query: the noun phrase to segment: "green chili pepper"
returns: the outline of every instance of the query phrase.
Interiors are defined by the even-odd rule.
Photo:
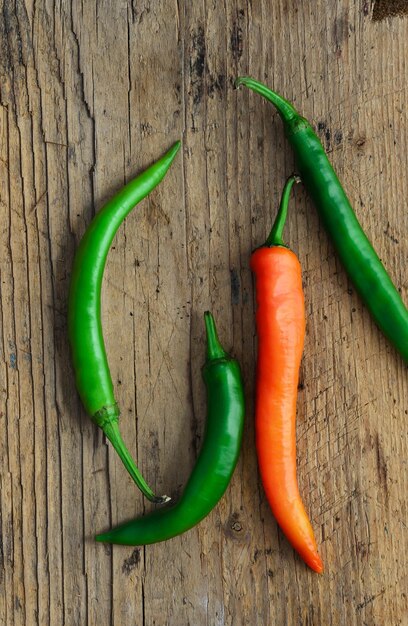
[[[246,77],[237,78],[236,86],[244,85],[261,95],[274,104],[283,122],[286,136],[294,150],[298,169],[304,184],[314,202],[324,225],[348,274],[379,327],[408,363],[408,311],[391,279],[362,229],[347,197],[328,159],[321,143],[307,120],[300,116],[294,107],[282,97],[254,79]]]
[[[94,422],[100,427],[111,442],[134,481],[147,498],[155,502],[169,501],[167,496],[157,497],[146,483],[135,464],[122,439],[118,425],[120,411],[114,396],[113,385],[107,359],[102,330],[101,317],[101,286],[107,255],[117,230],[129,212],[161,182],[172,163],[180,147],[180,142],[176,142],[164,156],[128,184],[111,199],[96,215],[87,229],[80,243],[75,257],[71,280],[68,307],[68,329],[77,388],[84,406]]]
[[[229,483],[238,459],[241,445],[245,408],[243,387],[239,365],[235,360],[228,356],[220,345],[212,315],[206,311],[205,318],[207,341],[207,359],[203,369],[203,376],[207,389],[207,423],[201,450],[189,480],[179,501],[174,505],[156,510],[145,516],[131,521],[96,537],[97,541],[129,545],[144,545],[164,541],[187,531],[208,515],[223,495]]]

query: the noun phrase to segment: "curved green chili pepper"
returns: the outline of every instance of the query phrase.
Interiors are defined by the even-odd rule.
[[[129,212],[161,182],[172,163],[181,145],[178,140],[164,156],[129,183],[104,206],[93,219],[82,238],[75,257],[71,280],[68,307],[68,329],[77,388],[84,406],[94,422],[101,427],[107,437],[111,442],[129,473],[142,492],[152,501],[161,502],[169,500],[168,496],[156,497],[143,478],[131,457],[121,437],[118,425],[120,411],[114,396],[113,385],[107,359],[102,330],[101,317],[101,286],[107,255],[117,230]]]
[[[237,462],[241,445],[245,408],[242,379],[238,363],[226,354],[219,342],[213,318],[207,311],[205,317],[207,340],[207,359],[203,369],[203,376],[207,389],[207,423],[201,450],[191,475],[180,499],[176,504],[155,511],[143,517],[133,520],[107,532],[96,536],[97,541],[129,545],[144,545],[164,541],[187,531],[208,515],[223,495],[229,483]]]
[[[307,120],[300,116],[294,107],[279,95],[252,78],[242,77],[237,79],[236,86],[245,85],[274,104],[283,122],[286,136],[294,150],[298,169],[304,184],[314,202],[324,225],[332,240],[342,262],[357,290],[383,333],[390,340],[406,361],[408,361],[408,311],[391,279],[362,229],[346,195],[328,159],[321,143]]]

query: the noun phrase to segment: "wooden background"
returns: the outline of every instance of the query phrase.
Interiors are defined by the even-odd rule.
[[[407,626],[408,538],[407,526],[408,388],[406,365],[377,330],[349,282],[302,188],[296,188],[285,236],[302,261],[307,305],[307,333],[298,403],[298,476],[326,567],[323,577],[312,573],[302,564],[275,525],[258,480],[253,438],[253,392],[256,349],[253,282],[248,266],[251,249],[263,241],[275,214],[283,182],[295,165],[273,107],[246,90],[233,90],[235,76],[246,73],[263,80],[290,99],[315,124],[364,227],[408,303],[408,152],[407,129],[408,83],[408,18],[373,21],[370,0],[252,0],[196,1],[124,0],[0,0],[0,270],[1,274],[0,471],[1,491],[0,622],[7,625],[226,625]],[[226,496],[207,519],[183,537],[143,549],[95,544],[93,534],[152,508],[134,488],[114,452],[82,410],[74,386],[66,333],[67,292],[75,247],[93,215],[113,192],[163,153],[179,137],[184,145],[165,181],[127,218],[110,251],[103,287],[103,322],[111,369],[122,411],[122,431],[146,478],[159,493],[179,494],[194,464],[204,427],[205,401],[200,369],[204,356],[203,310],[213,310],[223,343],[242,363],[247,395],[247,418],[242,456]]]

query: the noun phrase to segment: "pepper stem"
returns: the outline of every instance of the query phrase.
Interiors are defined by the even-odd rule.
[[[155,503],[161,503],[168,502],[171,498],[165,495],[161,496],[156,496],[144,479],[134,462],[122,438],[118,425],[117,419],[105,423],[102,427],[103,431],[113,446],[133,480],[145,496],[151,501]]]
[[[269,235],[264,245],[265,247],[280,246],[285,246],[282,237],[283,230],[286,222],[289,200],[292,187],[295,182],[298,183],[302,181],[298,175],[292,175],[287,180],[284,187],[281,198],[280,205],[278,212]]]
[[[242,85],[246,86],[255,92],[261,95],[269,101],[275,106],[284,122],[288,122],[290,121],[299,115],[294,106],[281,96],[253,78],[247,77],[238,77],[235,82],[235,86],[238,87]]]
[[[227,356],[227,354],[222,347],[219,340],[213,316],[208,310],[204,314],[206,332],[207,344],[207,361],[222,358]]]

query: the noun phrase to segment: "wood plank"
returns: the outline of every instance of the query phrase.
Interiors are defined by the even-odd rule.
[[[342,0],[336,3],[242,0],[160,3],[140,1],[57,3],[52,0],[0,0],[0,325],[0,530],[0,624],[214,625],[264,624],[358,626],[407,622],[407,494],[408,421],[406,365],[376,328],[341,266],[312,205],[300,185],[294,192],[285,237],[302,262],[307,312],[307,332],[298,402],[298,472],[300,486],[327,570],[320,578],[307,570],[276,526],[259,482],[254,445],[253,404],[256,347],[253,280],[249,268],[250,251],[264,240],[275,214],[285,177],[293,171],[294,159],[274,109],[249,90],[232,88],[236,76],[249,73],[279,90],[315,125],[363,226],[408,303],[407,124],[407,17],[372,21],[372,3]],[[200,371],[204,356],[203,311],[213,310],[223,343],[241,361],[247,398],[247,417],[242,455],[227,494],[206,520],[188,533],[163,544],[141,548],[97,545],[93,534],[153,508],[135,489],[113,450],[83,411],[75,389],[66,333],[67,294],[75,247],[92,217],[115,191],[158,157],[179,137],[184,145],[164,182],[127,218],[110,251],[103,286],[103,323],[113,379],[122,411],[121,430],[144,475],[157,492],[179,496],[199,450],[205,423],[205,391]]]

